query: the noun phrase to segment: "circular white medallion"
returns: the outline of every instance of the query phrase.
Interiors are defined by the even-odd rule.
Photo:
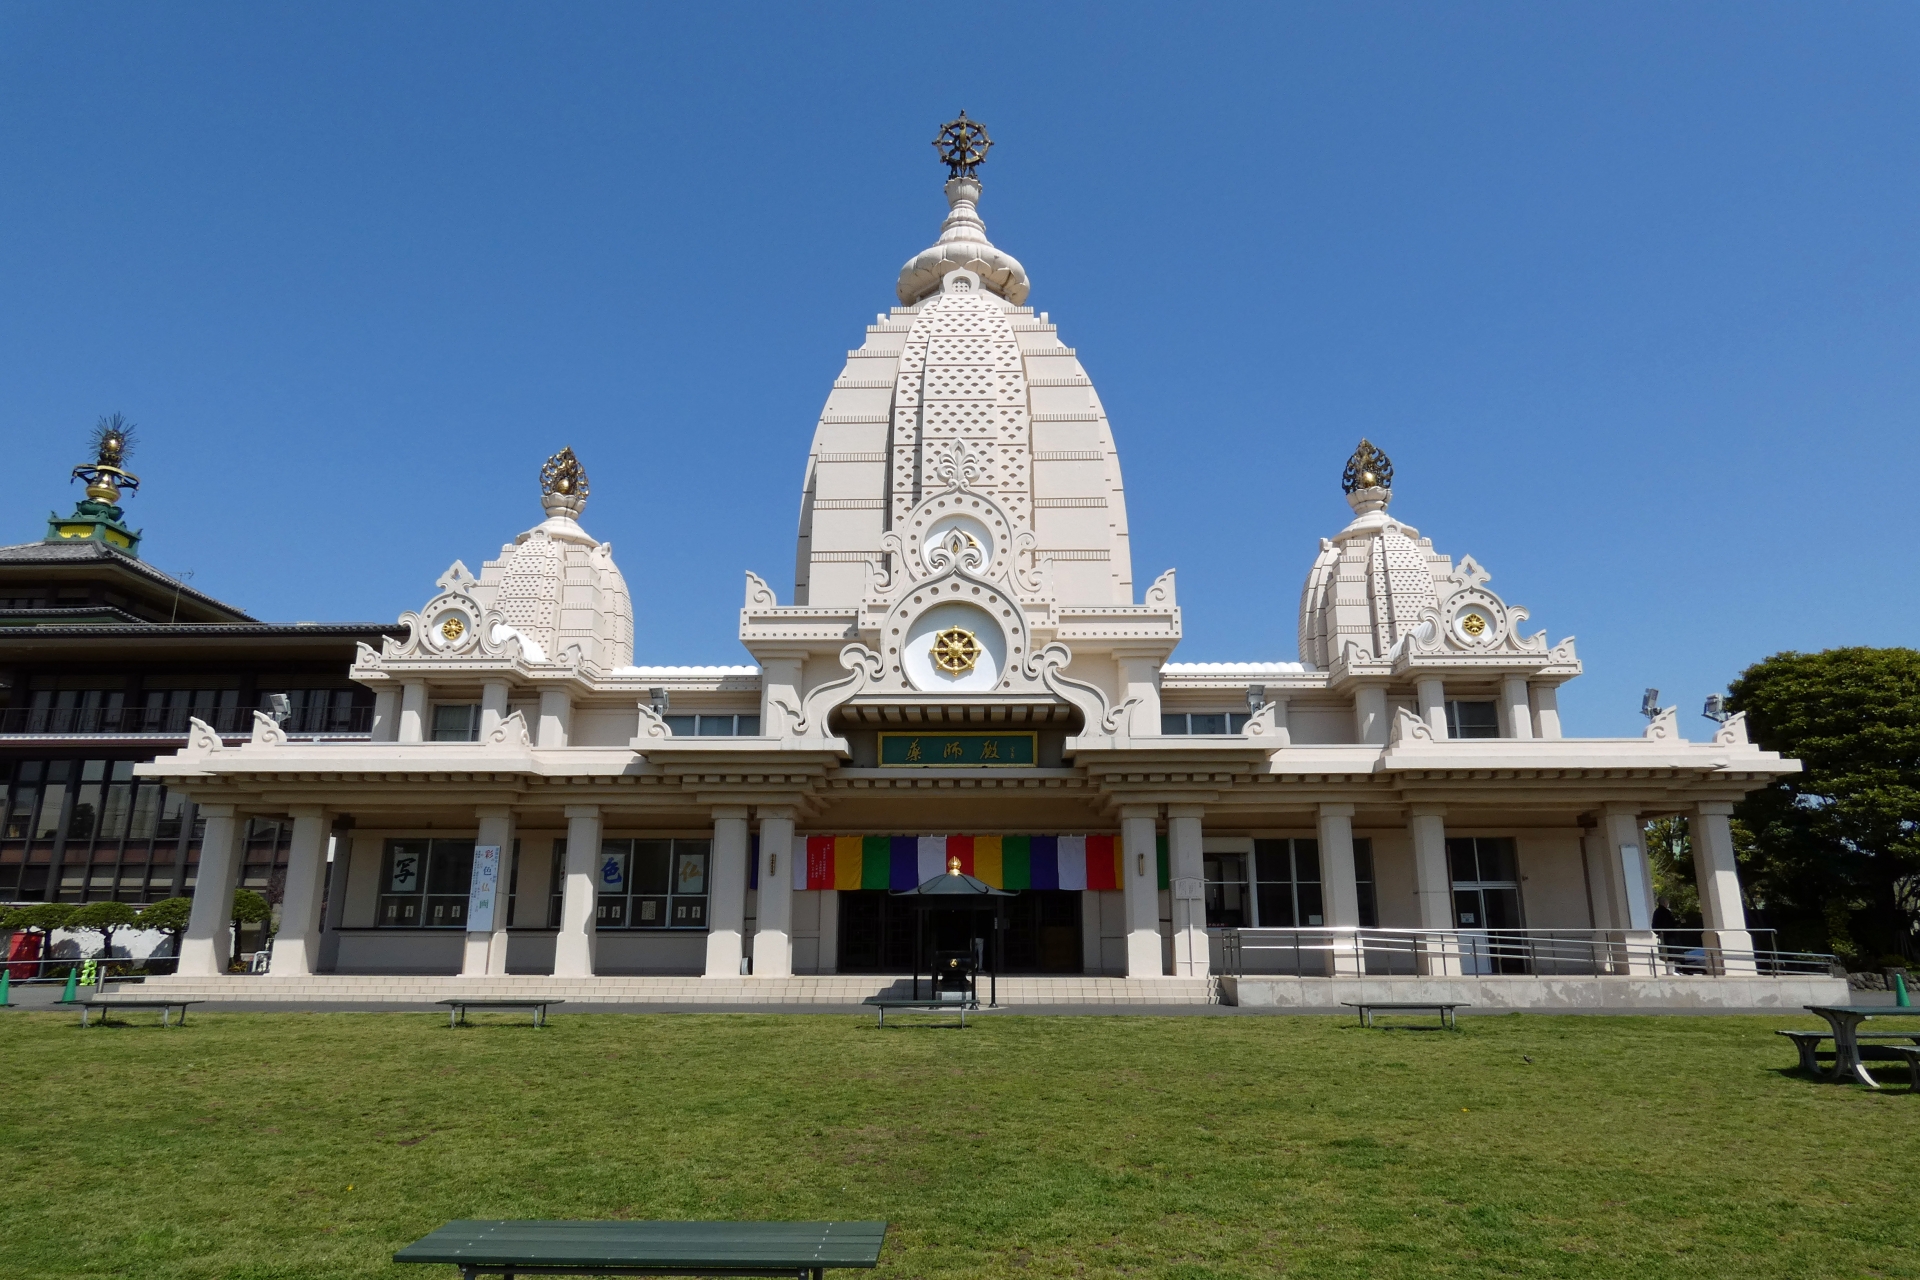
[[[996,689],[1006,665],[1006,644],[999,622],[984,609],[955,600],[932,607],[915,619],[900,647],[900,665],[913,687],[925,691],[984,692]],[[969,635],[973,644],[962,646],[950,634],[956,631]],[[961,648],[972,661],[965,669],[955,655]]]

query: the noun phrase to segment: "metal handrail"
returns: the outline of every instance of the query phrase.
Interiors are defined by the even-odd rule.
[[[1661,939],[1651,943],[1627,937],[1627,931],[1588,929],[1455,929],[1314,927],[1294,929],[1215,928],[1207,932],[1221,941],[1221,974],[1248,977],[1249,955],[1290,958],[1291,964],[1257,965],[1253,974],[1324,975],[1346,969],[1355,975],[1422,972],[1467,975],[1523,974],[1541,976],[1591,976],[1622,974],[1682,976],[1752,974],[1764,976],[1830,976],[1843,971],[1832,954],[1782,951],[1769,948],[1737,949],[1680,945]],[[1772,929],[1753,929],[1748,934],[1773,936]]]

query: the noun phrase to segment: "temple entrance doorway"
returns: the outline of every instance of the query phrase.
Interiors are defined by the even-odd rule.
[[[1006,924],[1004,974],[1076,974],[1083,971],[1080,891],[1028,890],[1004,901]],[[843,890],[839,892],[839,934],[837,966],[840,973],[908,973],[914,968],[915,912],[910,903],[883,890]],[[970,951],[978,937],[983,947],[990,945],[992,911],[928,911],[924,927],[920,968],[929,970],[936,952]]]

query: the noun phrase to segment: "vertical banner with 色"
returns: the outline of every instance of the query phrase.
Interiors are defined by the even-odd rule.
[[[500,880],[501,847],[496,845],[475,846],[466,925],[467,932],[491,932],[494,928],[495,907]]]

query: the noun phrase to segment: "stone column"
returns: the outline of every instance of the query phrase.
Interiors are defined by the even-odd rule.
[[[1210,976],[1210,944],[1206,929],[1204,887],[1203,832],[1204,807],[1199,805],[1169,805],[1168,812],[1169,876],[1171,893],[1173,972],[1177,977],[1202,978]]]
[[[1532,737],[1532,712],[1528,682],[1523,675],[1508,674],[1502,677],[1499,716],[1503,735],[1510,738],[1527,739]]]
[[[794,820],[791,808],[763,806],[757,810],[760,823],[759,859],[760,863],[756,929],[753,946],[753,977],[791,977],[792,973],[792,887],[794,876]]]
[[[181,941],[177,973],[183,976],[205,977],[225,974],[232,956],[231,924],[234,895],[240,873],[239,827],[241,822],[231,804],[201,804],[197,813],[205,819],[189,926]]]
[[[1455,934],[1450,867],[1445,845],[1445,806],[1425,805],[1411,808],[1409,825],[1413,843],[1421,927],[1431,931],[1421,939],[1420,971],[1431,976],[1458,975],[1461,970],[1458,941]]]
[[[375,694],[373,717],[370,729],[371,740],[377,742],[392,742],[398,740],[398,719],[400,700],[399,691],[390,687],[379,689]]]
[[[509,684],[504,681],[487,681],[482,684],[481,713],[478,740],[484,742],[491,731],[498,727],[508,714]]]
[[[1541,739],[1560,739],[1562,733],[1557,703],[1557,687],[1550,684],[1533,684],[1530,689],[1533,713],[1534,737]]]
[[[547,689],[540,692],[538,722],[535,745],[540,748],[555,748],[567,746],[570,738],[571,700],[566,690]]]
[[[708,931],[704,977],[738,979],[743,953],[746,896],[748,883],[749,809],[744,806],[721,806],[713,809],[712,861],[709,871]]]
[[[594,975],[595,923],[597,897],[595,872],[601,846],[601,819],[598,805],[567,805],[564,810],[568,823],[561,926],[556,941],[554,977],[586,977]]]
[[[1356,810],[1352,804],[1324,803],[1319,806],[1318,833],[1326,924],[1336,932],[1329,935],[1332,950],[1329,970],[1335,977],[1364,976],[1365,968],[1357,931],[1360,925],[1351,818]]]
[[[490,927],[484,930],[469,929],[466,935],[461,972],[463,976],[505,975],[508,944],[507,893],[511,864],[514,829],[512,809],[507,806],[482,806],[476,808],[476,846],[498,846],[501,852],[493,916]]]
[[[1437,740],[1445,740],[1448,736],[1445,707],[1444,681],[1437,677],[1428,677],[1417,680],[1416,685],[1420,715],[1425,720]]]
[[[1756,974],[1752,936],[1747,927],[1729,821],[1733,805],[1725,802],[1703,802],[1696,805],[1690,823],[1691,842],[1699,896],[1706,933],[1705,946],[1723,951],[1719,971],[1726,974]]]
[[[275,976],[305,977],[319,971],[320,911],[327,865],[328,815],[320,806],[295,806],[288,811],[293,820],[280,926],[271,953],[270,973]]]
[[[426,682],[419,680],[406,680],[401,682],[400,708],[397,741],[405,743],[417,743],[425,740],[426,721],[428,702]]]
[[[1121,648],[1114,652],[1121,686],[1121,701],[1134,700],[1135,704],[1129,712],[1122,731],[1131,736],[1155,736],[1161,733],[1159,682],[1159,669],[1166,655],[1160,649],[1132,650]]]
[[[1655,952],[1659,941],[1651,926],[1653,903],[1650,872],[1644,847],[1643,832],[1637,804],[1605,804],[1601,827],[1606,842],[1604,854],[1613,909],[1611,913],[1622,946],[1625,971],[1632,974],[1652,974],[1660,971]]]
[[[1364,685],[1355,690],[1355,717],[1357,741],[1362,744],[1383,746],[1388,742],[1390,729],[1385,688],[1378,685]]]
[[[1157,828],[1158,806],[1126,806],[1121,809],[1122,841],[1121,876],[1126,925],[1127,978],[1157,978],[1165,976],[1159,927],[1157,875]]]

